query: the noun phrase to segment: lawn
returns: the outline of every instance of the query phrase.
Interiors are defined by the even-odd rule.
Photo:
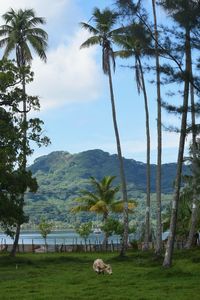
[[[200,299],[200,286],[199,282],[200,268],[200,249],[189,251],[180,251],[175,254],[173,266],[171,269],[163,269],[160,261],[155,260],[152,253],[133,252],[129,252],[126,258],[120,259],[117,253],[60,253],[38,254],[18,254],[16,258],[11,258],[5,254],[0,256],[0,300],[7,300],[11,299],[30,300],[32,299],[37,300],[43,299],[50,300],[83,300],[87,299],[102,300],[150,300],[181,299],[179,300],[192,299]],[[101,258],[112,265],[113,271],[113,275],[96,275],[92,269],[93,260],[98,257]]]

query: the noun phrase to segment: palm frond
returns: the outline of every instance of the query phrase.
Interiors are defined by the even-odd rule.
[[[91,206],[90,210],[91,212],[104,213],[108,211],[108,209],[104,201],[101,200],[99,201],[92,206]]]
[[[9,39],[7,38],[3,38],[5,39],[0,40],[0,48],[4,47],[5,46],[6,46],[9,41]]]
[[[81,29],[82,28],[86,30],[90,33],[96,35],[100,32],[96,29],[96,28],[89,24],[84,22],[80,22]]]
[[[45,18],[41,17],[38,17],[34,16],[34,17],[30,19],[27,23],[28,27],[32,27],[33,25],[33,27],[37,25],[42,25],[46,24],[46,22]]]
[[[93,36],[89,38],[85,41],[85,42],[81,44],[80,49],[85,48],[89,48],[90,46],[99,45],[100,45],[100,40],[99,36]]]
[[[89,207],[87,205],[83,206],[85,205],[78,205],[80,206],[76,206],[72,208],[71,208],[70,212],[74,213],[78,213],[84,211],[89,211]]]
[[[117,201],[115,202],[111,205],[111,207],[112,211],[116,213],[122,213],[124,209],[124,202],[122,201]],[[128,205],[128,209],[129,213],[133,213],[135,208],[137,207],[137,204],[135,200],[129,200]]]
[[[46,63],[47,57],[45,52],[47,48],[47,42],[39,37],[37,36],[29,35],[28,34],[27,39],[30,43],[36,53],[37,53],[41,60],[45,61]]]
[[[48,34],[43,29],[39,28],[30,28],[26,29],[26,34],[27,36],[31,36],[32,34],[32,36],[40,38],[42,40],[47,43],[48,39]]]
[[[130,50],[119,50],[114,52],[115,57],[118,57],[127,59],[131,57],[132,55],[133,57],[133,52]]]

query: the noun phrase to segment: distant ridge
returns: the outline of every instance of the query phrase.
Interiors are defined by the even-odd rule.
[[[99,149],[85,151],[75,154],[71,154],[66,151],[56,151],[44,156],[38,157],[29,168],[37,179],[39,186],[38,194],[31,196],[36,200],[43,200],[48,199],[48,197],[52,198],[56,194],[59,199],[67,200],[73,196],[78,194],[81,188],[85,188],[88,184],[88,180],[91,175],[99,179],[107,175],[112,175],[116,176],[116,183],[119,183],[119,175],[118,158],[116,154],[110,154]],[[145,192],[146,186],[146,164],[132,159],[128,159],[124,158],[124,162],[126,177],[128,188],[128,193],[130,194],[134,191]],[[176,163],[168,163],[162,165],[162,193],[172,193],[173,189],[173,182],[175,178],[176,170]],[[156,164],[151,164],[151,192],[155,192],[156,188]],[[183,169],[184,173],[188,172],[188,167],[185,165]]]

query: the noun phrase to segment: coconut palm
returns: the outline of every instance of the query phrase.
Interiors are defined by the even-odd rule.
[[[3,59],[8,58],[12,51],[15,51],[16,60],[19,67],[25,68],[25,66],[30,64],[33,58],[31,52],[31,47],[42,60],[46,62],[46,56],[47,42],[48,36],[46,32],[42,29],[36,26],[45,24],[44,18],[36,17],[35,13],[33,9],[26,9],[24,10],[20,9],[16,11],[11,9],[2,16],[2,17],[5,22],[5,25],[0,26],[0,37],[3,37],[0,41],[0,47],[4,49]],[[23,125],[24,135],[23,150],[24,156],[22,166],[25,170],[26,166],[26,138],[27,116],[27,105],[26,101],[25,80],[25,74],[23,71],[22,75],[23,95]]]
[[[123,240],[122,244],[121,255],[125,255],[127,247],[128,241],[128,208],[127,191],[125,175],[121,147],[119,132],[117,123],[114,94],[112,79],[111,64],[112,62],[115,70],[115,62],[114,53],[112,47],[112,42],[115,35],[117,35],[117,29],[113,29],[118,17],[118,14],[106,8],[102,12],[97,8],[95,8],[92,15],[92,20],[96,26],[95,27],[87,23],[82,22],[81,26],[92,34],[81,46],[81,48],[90,47],[96,45],[100,45],[102,48],[102,64],[103,72],[107,75],[109,80],[110,96],[112,111],[112,115],[114,128],[117,147],[117,151],[119,160],[120,172],[121,183],[122,193],[124,205],[124,229]]]
[[[161,209],[161,177],[162,155],[162,122],[161,101],[161,93],[160,72],[160,63],[158,41],[157,17],[156,10],[156,1],[152,0],[153,17],[154,21],[154,32],[155,46],[156,68],[156,75],[157,97],[157,164],[156,183],[156,187],[157,209],[157,220],[156,241],[156,251],[155,251],[157,255],[160,255],[162,250],[162,230]]]
[[[102,219],[104,225],[108,219],[110,212],[121,213],[123,212],[123,201],[116,200],[116,195],[119,191],[119,186],[112,186],[113,180],[117,177],[113,176],[105,176],[102,180],[98,180],[92,176],[90,179],[90,183],[93,189],[92,191],[85,190],[81,191],[81,196],[75,199],[76,204],[71,211],[76,213],[81,211],[85,211],[94,212],[98,214],[102,214],[103,218]],[[128,201],[128,211],[132,212],[136,205],[135,201]],[[105,242],[107,241],[107,237],[105,237]]]
[[[151,53],[150,45],[151,41],[150,37],[147,32],[141,24],[133,23],[132,25],[125,27],[127,28],[122,28],[122,35],[116,38],[115,41],[118,45],[122,47],[122,50],[116,51],[115,55],[119,56],[122,58],[127,58],[134,57],[135,61],[134,67],[135,71],[135,76],[138,89],[138,94],[142,90],[144,98],[144,102],[146,119],[146,134],[147,150],[146,159],[147,163],[146,178],[147,183],[146,186],[146,192],[147,196],[146,203],[145,240],[145,249],[148,249],[149,244],[150,232],[150,135],[149,116],[148,101],[145,82],[143,69],[142,65],[141,60],[142,55]]]
[[[21,67],[23,71],[22,74],[23,105],[22,112],[22,130],[23,134],[22,147],[22,161],[21,166],[22,170],[26,171],[27,159],[27,103],[25,85],[25,80],[26,66],[30,64],[33,58],[31,52],[30,45],[42,60],[46,61],[46,56],[45,52],[47,47],[47,33],[42,29],[36,26],[45,24],[45,20],[40,17],[36,17],[34,10],[30,9],[21,10],[23,9],[15,10],[11,9],[2,16],[2,17],[5,22],[5,25],[0,26],[0,45],[1,48],[5,48],[4,50],[3,59],[8,58],[12,51],[15,51],[16,59],[18,67]],[[20,224],[18,224],[16,232],[15,241],[14,241],[12,254],[15,255],[16,249],[18,242],[20,231]],[[22,202],[24,201],[24,197],[22,197]]]
[[[2,17],[5,22],[5,25],[0,26],[0,37],[4,37],[0,41],[0,47],[5,47],[3,58],[7,58],[11,53],[14,49],[16,54],[16,58],[18,66],[23,66],[32,61],[32,57],[30,45],[34,50],[42,60],[46,61],[46,56],[45,52],[47,47],[47,33],[42,29],[35,26],[45,24],[44,18],[36,17],[35,13],[33,9],[26,9],[24,10],[20,9],[17,11],[11,9],[6,13]]]

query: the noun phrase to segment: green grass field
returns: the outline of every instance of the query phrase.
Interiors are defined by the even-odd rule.
[[[88,300],[92,299],[97,300],[136,300],[152,300],[178,299],[183,300],[188,299],[200,299],[200,248],[192,251],[181,251],[176,253],[174,259],[172,268],[168,269],[163,269],[161,265],[162,260],[158,262],[153,257],[153,253],[129,252],[126,258],[123,259],[119,258],[118,253],[77,253],[33,254],[18,254],[16,258],[12,258],[5,254],[0,256],[0,299],[3,300],[13,299],[28,300],[32,299],[37,300],[61,300],[65,299],[70,300]],[[113,269],[113,275],[97,275],[92,269],[93,260],[99,257],[111,264]]]

